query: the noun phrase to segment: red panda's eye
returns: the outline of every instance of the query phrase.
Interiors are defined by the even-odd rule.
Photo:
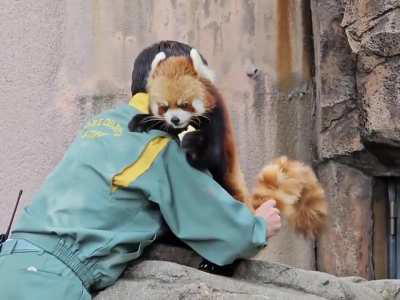
[[[189,108],[189,104],[187,103],[183,103],[178,106],[182,109],[188,109]]]
[[[166,113],[168,109],[168,106],[166,105],[159,105],[158,110],[159,110],[159,114],[162,115]]]

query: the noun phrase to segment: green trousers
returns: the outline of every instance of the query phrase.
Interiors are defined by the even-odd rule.
[[[86,290],[81,281],[69,267],[52,255],[24,240],[9,240],[4,243],[0,252],[0,299],[17,300],[45,300],[49,299],[66,300],[84,300],[91,299],[90,293]]]

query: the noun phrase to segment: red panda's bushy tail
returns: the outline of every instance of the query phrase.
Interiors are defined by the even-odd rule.
[[[264,167],[258,176],[256,185],[250,197],[253,208],[257,208],[264,202],[269,199],[274,199],[277,203],[277,207],[288,220],[289,225],[297,232],[308,238],[316,237],[323,230],[327,217],[327,205],[324,192],[315,174],[311,168],[298,161],[290,160],[286,157],[281,157]]]

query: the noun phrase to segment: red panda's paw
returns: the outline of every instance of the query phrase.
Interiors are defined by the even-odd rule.
[[[202,132],[198,130],[192,131],[185,134],[182,139],[181,146],[186,154],[187,160],[190,165],[195,168],[201,170],[205,170],[209,167],[207,158],[204,152],[207,146],[206,144],[206,140]]]
[[[205,259],[203,259],[199,265],[198,269],[205,272],[217,275],[229,277],[232,277],[233,275],[236,264],[234,263],[227,265],[223,266],[219,266]]]
[[[154,128],[155,126],[160,124],[154,120],[152,120],[150,115],[148,114],[137,114],[132,118],[128,124],[128,127],[129,131],[134,132],[146,132],[151,129],[157,129],[159,128]]]
[[[183,137],[181,144],[182,149],[186,152],[190,152],[199,151],[205,147],[206,145],[206,140],[202,132],[198,130],[197,130],[186,133]]]

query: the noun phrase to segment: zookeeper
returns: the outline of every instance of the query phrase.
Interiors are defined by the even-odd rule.
[[[135,114],[147,112],[148,105],[143,83],[155,54],[163,50],[168,55],[189,55],[191,47],[177,42],[165,41],[154,45],[144,50],[135,61],[132,89],[134,95],[129,103],[96,116],[80,132],[65,154],[63,159],[45,181],[42,187],[29,206],[24,209],[9,239],[1,245],[0,258],[0,298],[17,300],[30,299],[91,299],[90,292],[105,288],[116,281],[128,264],[140,256],[145,247],[161,236],[168,226],[176,236],[207,260],[219,265],[231,264],[235,259],[252,256],[265,246],[267,237],[276,233],[280,227],[280,217],[271,200],[259,208],[254,216],[247,207],[234,199],[208,175],[193,168],[187,163],[185,155],[176,141],[162,131],[152,130],[147,133],[130,133],[126,125]]]

